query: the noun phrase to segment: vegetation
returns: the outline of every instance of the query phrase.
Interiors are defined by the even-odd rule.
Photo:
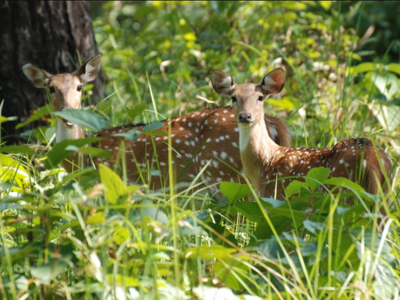
[[[398,171],[400,115],[400,63],[393,51],[396,41],[390,42],[382,55],[381,43],[372,58],[369,39],[361,39],[372,6],[361,1],[344,4],[327,1],[291,2],[207,2],[111,2],[91,4],[96,40],[104,56],[102,65],[107,77],[106,98],[92,108],[107,119],[107,127],[136,122],[151,122],[213,106],[195,98],[199,95],[223,105],[231,104],[225,99],[219,98],[210,85],[211,70],[218,67],[232,74],[237,82],[258,81],[273,67],[283,66],[287,74],[287,83],[279,98],[266,101],[267,113],[283,118],[292,132],[294,146],[327,147],[346,137],[368,137],[387,152],[393,162],[393,183],[388,194],[370,195],[358,185],[342,178],[328,179],[329,169],[313,168],[302,181],[295,182],[286,189],[287,201],[256,197],[251,186],[226,182],[220,183],[220,190],[226,197],[222,202],[188,189],[178,193],[172,190],[162,193],[150,191],[141,183],[128,187],[124,176],[101,164],[97,170],[87,169],[68,175],[58,166],[47,163],[50,156],[58,163],[69,149],[49,150],[54,147],[54,116],[49,119],[50,125],[25,133],[26,145],[1,147],[0,208],[0,299],[342,299],[392,299],[400,296],[399,181]],[[30,119],[44,117],[50,109],[46,106],[38,110]],[[98,129],[92,114],[86,118],[88,130]],[[389,3],[379,3],[383,16],[391,14]],[[351,206],[342,203],[344,197],[353,197],[355,203]],[[329,183],[332,188],[323,194],[316,189]],[[248,194],[255,201],[239,201]],[[86,86],[89,103],[91,84]],[[6,122],[9,116],[1,116],[0,122]],[[202,182],[197,177],[191,184]],[[395,26],[389,34],[394,37]]]

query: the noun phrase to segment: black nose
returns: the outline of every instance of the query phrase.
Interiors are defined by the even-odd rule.
[[[249,123],[251,119],[251,114],[249,113],[239,113],[239,122],[245,123]]]

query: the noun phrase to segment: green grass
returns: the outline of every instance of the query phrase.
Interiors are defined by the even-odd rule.
[[[53,146],[53,125],[33,131],[33,136],[41,141],[40,147],[35,141],[3,151],[11,154],[1,154],[0,217],[0,299],[147,299],[210,299],[232,294],[251,300],[250,295],[265,299],[392,299],[399,296],[400,269],[398,145],[399,137],[398,105],[400,65],[393,61],[386,63],[387,57],[378,58],[370,65],[360,59],[362,51],[355,47],[359,39],[350,29],[339,29],[352,15],[336,4],[323,3],[265,2],[129,3],[109,2],[95,8],[94,28],[100,51],[104,54],[103,65],[107,80],[105,89],[108,95],[94,109],[107,117],[108,127],[134,122],[151,122],[205,108],[205,103],[195,100],[197,95],[228,105],[211,88],[209,80],[212,69],[221,68],[231,73],[237,82],[260,81],[270,68],[283,65],[287,74],[287,82],[281,96],[266,103],[266,112],[285,119],[292,133],[293,146],[327,147],[346,137],[368,137],[387,152],[394,165],[394,180],[389,192],[374,196],[366,193],[356,184],[340,179],[330,183],[330,190],[323,194],[316,189],[329,183],[324,179],[329,170],[321,168],[310,170],[300,195],[292,194],[287,201],[257,198],[251,186],[224,182],[218,187],[227,199],[219,203],[208,194],[199,177],[182,190],[166,189],[157,193],[147,188],[149,170],[144,168],[142,184],[127,185],[125,162],[122,155],[119,173],[101,165],[96,171],[86,169],[68,175],[56,166],[51,168],[45,160]],[[355,204],[351,206],[344,204],[345,197],[353,197]],[[159,67],[162,61],[170,61],[163,72]],[[239,201],[248,194],[254,201]],[[335,119],[339,110],[344,111],[340,120]],[[170,164],[169,179],[172,183],[173,171]]]

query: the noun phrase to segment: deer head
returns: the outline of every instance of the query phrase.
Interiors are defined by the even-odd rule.
[[[260,84],[256,84],[250,83],[237,85],[231,75],[219,69],[212,70],[212,84],[216,92],[223,96],[230,96],[232,100],[232,106],[239,125],[251,125],[258,122],[264,118],[264,114],[263,109],[257,109],[257,107],[263,107],[265,99],[270,95],[279,93],[285,85],[285,77],[283,69],[279,68],[272,71],[265,76]]]
[[[98,74],[100,69],[102,55],[101,53],[89,60],[72,73],[64,73],[53,75],[46,71],[38,68],[31,64],[27,64],[23,66],[23,72],[35,87],[48,89],[51,99],[53,112],[61,111],[63,109],[80,109],[81,105],[82,89],[84,83],[94,80]]]
[[[53,113],[66,109],[80,109],[81,107],[82,90],[84,83],[94,80],[98,74],[100,69],[102,54],[100,53],[89,60],[72,73],[62,73],[53,75],[46,71],[38,68],[31,64],[27,64],[23,66],[23,72],[36,88],[45,88],[49,90],[52,106]],[[81,128],[76,126],[70,122],[57,117],[56,121],[57,139],[59,141],[66,139],[83,137],[83,132]]]

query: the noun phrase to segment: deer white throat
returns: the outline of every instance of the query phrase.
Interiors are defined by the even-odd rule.
[[[248,147],[250,140],[250,136],[252,128],[252,126],[247,124],[242,124],[238,123],[239,131],[239,148],[241,152],[246,151],[244,150]]]
[[[260,184],[259,179],[261,174],[266,164],[267,166],[273,158],[273,156],[279,146],[272,141],[265,126],[265,122],[262,121],[251,125],[239,123],[239,128],[240,154],[244,169],[246,174],[258,193],[260,193]]]
[[[259,122],[251,125],[247,124],[239,124],[239,140],[240,144],[239,147],[241,153],[247,152],[248,154],[255,155],[262,159],[263,161],[270,160],[273,154],[279,146],[274,143],[270,137],[267,130],[264,122]]]
[[[83,138],[84,134],[81,126],[75,125],[71,126],[67,126],[62,119],[57,118],[56,121],[56,141],[57,143],[67,139],[76,139]]]

